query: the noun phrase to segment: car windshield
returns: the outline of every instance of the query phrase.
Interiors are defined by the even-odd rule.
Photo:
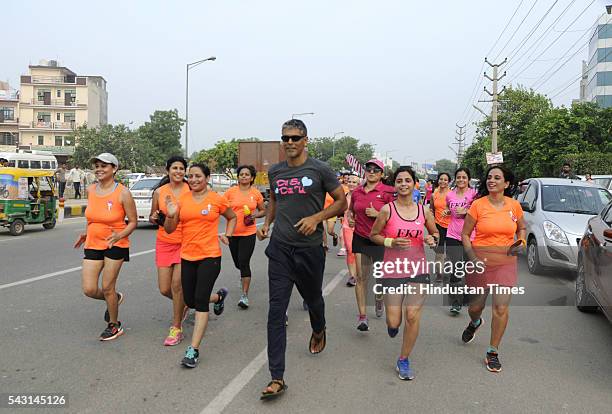
[[[542,190],[542,206],[545,211],[583,214],[594,215],[598,214],[607,203],[612,200],[612,195],[606,190],[594,187],[557,185],[543,185]]]
[[[608,188],[611,180],[612,180],[612,178],[593,178],[594,183],[598,185],[600,185],[605,188]]]
[[[160,180],[158,179],[144,179],[135,183],[130,189],[131,190],[151,190],[154,186],[158,184]]]

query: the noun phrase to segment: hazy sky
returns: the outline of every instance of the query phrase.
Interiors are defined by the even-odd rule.
[[[2,7],[2,27],[6,40],[0,44],[0,78],[18,87],[19,75],[27,73],[27,64],[37,64],[40,59],[56,59],[79,75],[101,75],[108,81],[108,122],[141,125],[154,110],[177,108],[183,117],[185,108],[185,64],[211,56],[218,57],[190,71],[190,151],[212,146],[216,140],[254,136],[266,139],[279,139],[280,125],[294,113],[315,112],[315,116],[304,116],[311,137],[330,136],[339,131],[377,145],[378,152],[390,152],[397,161],[426,161],[455,157],[449,148],[455,134],[455,124],[477,119],[470,102],[482,62],[521,0],[417,1],[316,1],[126,1],[20,1],[5,2]],[[558,90],[580,75],[581,59],[587,59],[588,29],[611,1],[596,0],[572,26],[569,25],[593,0],[525,0],[489,57],[503,59],[515,49],[554,3],[556,3],[539,27],[509,63],[507,81],[518,75],[524,63],[538,59],[515,80],[529,86],[550,68],[558,67],[575,52],[579,52],[537,91],[548,93]],[[578,81],[554,100],[555,104],[568,104],[578,96]],[[538,43],[534,42],[569,4],[567,11]],[[534,47],[520,60],[516,61],[534,43]],[[559,36],[559,40],[539,56]],[[468,130],[469,143],[474,128]],[[480,104],[488,112],[489,104]]]

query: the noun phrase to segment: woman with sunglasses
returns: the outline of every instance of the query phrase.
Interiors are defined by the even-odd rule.
[[[369,330],[369,326],[366,311],[366,304],[367,286],[374,262],[382,261],[384,257],[384,246],[379,246],[370,240],[370,233],[375,220],[381,208],[394,200],[395,188],[382,183],[384,165],[381,160],[371,159],[365,164],[366,176],[365,183],[354,190],[351,197],[349,219],[354,225],[354,231],[352,248],[356,261],[356,281],[355,292],[358,310],[357,330],[364,332]],[[381,317],[383,313],[383,300],[382,295],[377,295],[375,299],[376,316]]]
[[[450,305],[450,311],[451,315],[459,315],[463,304],[463,295],[452,292],[464,286],[464,278],[456,276],[458,273],[456,270],[459,264],[463,262],[464,258],[464,253],[461,233],[463,228],[465,216],[477,194],[476,190],[469,187],[470,175],[469,169],[463,167],[456,170],[455,175],[455,188],[447,193],[446,198],[446,206],[449,213],[450,220],[446,235],[447,256],[452,265],[452,271],[449,277],[449,284],[451,291],[448,296]]]

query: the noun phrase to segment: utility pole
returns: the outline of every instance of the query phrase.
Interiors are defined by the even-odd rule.
[[[464,149],[465,147],[464,143],[466,138],[465,137],[466,131],[464,131],[464,128],[466,128],[467,124],[462,125],[456,124],[456,127],[460,129],[457,131],[456,129],[456,134],[458,134],[458,137],[455,137],[456,144],[458,145],[457,158],[457,166],[459,167],[461,164],[464,153]]]
[[[507,75],[505,71],[501,76],[498,76],[498,69],[507,62],[507,58],[502,62],[498,64],[493,64],[485,57],[485,61],[493,70],[493,76],[489,77],[485,71],[483,76],[492,82],[492,92],[489,91],[485,85],[484,91],[492,97],[491,102],[492,102],[491,117],[492,148],[492,153],[498,153],[497,144],[497,140],[498,124],[497,120],[498,90],[498,81]],[[505,90],[504,86],[501,92]]]

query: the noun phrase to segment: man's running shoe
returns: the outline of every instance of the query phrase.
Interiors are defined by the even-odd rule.
[[[501,372],[502,368],[501,363],[499,359],[498,353],[492,352],[487,352],[485,360],[486,368],[491,372]]]
[[[164,346],[173,346],[177,345],[184,339],[184,335],[183,334],[182,329],[174,327],[171,327],[169,333],[164,342]]]
[[[100,336],[100,341],[109,341],[115,339],[124,334],[124,331],[121,325],[121,322],[118,322],[117,324],[110,322]]]
[[[120,292],[117,292],[118,301],[118,305],[120,305],[123,303],[124,299],[124,294]],[[110,315],[108,309],[109,308],[107,308],[104,314],[104,319],[106,323],[110,322]]]
[[[462,306],[458,304],[453,304],[450,308],[450,314],[454,316],[456,316],[460,314]]]
[[[400,379],[403,380],[410,380],[414,379],[414,374],[410,366],[410,364],[409,359],[405,359],[399,358],[396,365],[396,370]]]
[[[188,368],[195,368],[197,364],[199,356],[199,350],[196,349],[191,346],[188,346],[184,357],[181,362],[182,365]]]
[[[384,312],[384,304],[382,299],[375,298],[375,313],[378,318],[382,317]]]
[[[358,318],[357,327],[358,330],[364,332],[369,330],[368,320],[367,316],[361,316],[361,314]]]
[[[248,298],[246,294],[242,294],[238,303],[238,306],[243,309],[247,309],[249,306],[249,302]]]
[[[337,256],[345,256],[347,255],[346,248],[341,248],[340,250],[339,248],[339,252],[338,250]]]
[[[348,287],[352,287],[356,286],[356,280],[354,276],[349,276],[348,280],[347,278],[346,286]]]
[[[224,301],[228,294],[229,293],[227,288],[221,288],[216,292],[219,297],[218,301],[214,304],[213,309],[215,315],[220,315],[223,313],[224,309]]]
[[[484,322],[483,318],[479,318],[480,324],[479,322],[478,326],[474,326],[471,321],[469,322],[462,335],[462,341],[465,343],[469,343],[474,339],[476,331],[482,326]]]

